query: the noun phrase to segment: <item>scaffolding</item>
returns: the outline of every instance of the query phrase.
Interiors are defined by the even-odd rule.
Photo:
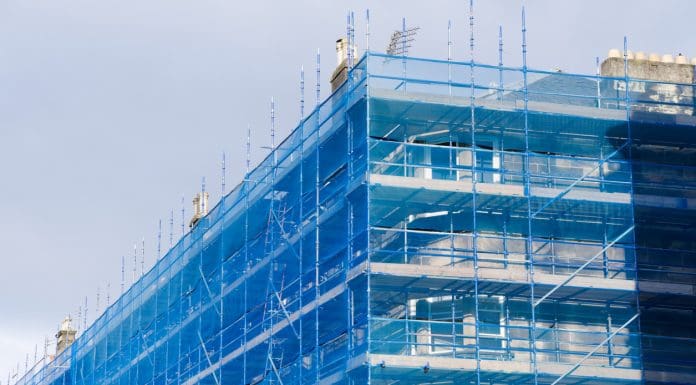
[[[118,299],[65,352],[26,375],[17,384],[119,384],[421,384],[644,384],[651,354],[676,340],[641,334],[641,277],[637,249],[652,257],[658,249],[645,247],[636,234],[641,218],[658,210],[647,194],[637,198],[635,189],[656,185],[633,180],[643,163],[632,163],[634,109],[654,101],[640,99],[631,83],[645,80],[569,74],[483,64],[392,56],[368,52],[351,69],[347,81],[312,113],[200,221],[161,260]],[[693,337],[681,339],[680,361],[661,363],[663,370],[686,371],[693,365],[696,344]],[[691,178],[683,192],[696,190],[692,159],[678,166],[662,167]],[[685,248],[675,266],[692,270],[694,249]],[[653,123],[638,123],[643,145]],[[691,286],[695,276],[687,271],[680,284]],[[665,281],[665,276],[652,275],[647,284]],[[694,145],[693,134],[682,143]]]

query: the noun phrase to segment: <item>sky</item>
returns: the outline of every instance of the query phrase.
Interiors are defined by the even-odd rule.
[[[453,23],[454,60],[469,60],[468,1],[395,1],[331,1],[309,0],[244,2],[213,0],[0,0],[0,313],[0,382],[5,384],[9,371],[24,370],[27,355],[32,366],[36,344],[41,357],[45,338],[53,339],[60,321],[69,313],[76,321],[78,310],[88,296],[88,324],[96,318],[96,299],[99,292],[101,311],[120,294],[122,256],[127,260],[126,270],[132,269],[133,245],[144,242],[147,268],[156,260],[158,221],[162,220],[162,254],[169,248],[169,211],[175,210],[174,243],[180,236],[182,195],[189,218],[192,197],[205,176],[213,207],[221,195],[221,156],[226,152],[228,190],[240,181],[245,169],[246,127],[252,127],[252,165],[265,157],[270,140],[270,98],[274,97],[280,137],[286,136],[299,119],[299,77],[301,65],[312,75],[317,48],[322,54],[322,96],[328,96],[328,76],[336,65],[334,41],[345,33],[346,11],[353,10],[356,16],[356,39],[359,51],[365,50],[365,9],[370,9],[370,51],[384,51],[392,31],[401,27],[401,19],[421,28],[410,52],[412,56],[447,59],[447,20]],[[609,49],[622,47],[624,35],[633,51],[696,55],[696,36],[689,31],[696,5],[692,0],[527,0],[528,62],[532,68],[594,74],[596,57],[604,58]],[[476,61],[497,64],[499,25],[504,31],[504,64],[521,64],[521,0],[478,0],[475,5],[475,30]],[[313,104],[313,92],[308,92],[308,104]]]

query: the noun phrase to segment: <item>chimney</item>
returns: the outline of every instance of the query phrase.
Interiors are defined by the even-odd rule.
[[[196,193],[196,196],[192,199],[193,206],[193,210],[194,214],[190,221],[189,226],[191,228],[195,227],[198,222],[208,213],[208,200],[209,196],[208,192]]]
[[[75,340],[77,331],[71,327],[72,318],[66,317],[63,321],[56,336],[57,341],[56,346],[56,355],[58,355],[71,345]]]
[[[656,53],[650,53],[647,57],[642,51],[635,54],[629,51],[625,54],[618,49],[610,49],[608,57],[602,63],[600,69],[601,76],[612,78],[604,80],[601,85],[601,91],[608,99],[625,97],[626,90],[626,83],[622,80],[627,74],[630,79],[628,89],[632,101],[649,101],[649,103],[635,103],[631,106],[633,111],[653,112],[657,113],[674,114],[696,115],[696,99],[693,85],[696,81],[696,66],[689,62],[689,58],[680,53],[676,57],[671,54],[660,55]]]
[[[347,60],[347,51],[348,43],[346,38],[341,38],[336,41],[336,45],[337,63],[340,66],[343,62]]]
[[[330,81],[332,89],[332,93],[336,91],[347,79],[348,69],[348,52],[349,46],[347,38],[341,38],[336,41],[336,47],[337,67],[333,72]],[[357,46],[353,45],[352,50],[353,60],[357,59]]]

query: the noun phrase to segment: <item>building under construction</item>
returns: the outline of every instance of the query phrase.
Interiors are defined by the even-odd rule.
[[[694,66],[683,57],[656,57],[613,50],[594,76],[538,71],[527,68],[417,58],[368,52],[358,59],[346,41],[339,43],[339,67],[333,76],[334,92],[295,128],[240,184],[205,215],[192,221],[192,230],[62,353],[29,372],[17,384],[67,385],[192,384],[696,384],[696,119],[694,108]]]

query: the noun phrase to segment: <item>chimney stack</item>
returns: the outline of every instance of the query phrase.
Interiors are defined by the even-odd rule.
[[[58,355],[71,345],[75,340],[77,331],[71,327],[72,318],[66,317],[63,321],[56,336],[57,341],[56,346],[56,355]]]
[[[196,196],[192,199],[193,206],[193,210],[194,214],[189,223],[189,227],[192,228],[208,213],[208,200],[209,196],[208,192],[196,193]]]
[[[330,81],[333,93],[347,80],[348,69],[348,54],[349,46],[348,39],[344,37],[337,40],[336,43],[336,47],[337,67],[333,72]],[[357,46],[354,44],[352,48],[353,49],[352,53],[354,60],[357,58]]]

